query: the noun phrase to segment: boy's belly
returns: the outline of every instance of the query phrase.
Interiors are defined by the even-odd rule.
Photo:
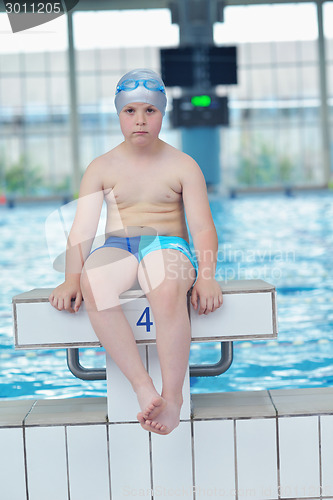
[[[188,235],[183,211],[178,210],[154,211],[149,211],[142,212],[139,210],[119,210],[117,218],[112,216],[112,213],[108,213],[106,228],[106,234],[117,236],[132,236],[151,235],[155,234],[167,236],[178,236],[188,240]],[[121,226],[119,223],[121,219]]]

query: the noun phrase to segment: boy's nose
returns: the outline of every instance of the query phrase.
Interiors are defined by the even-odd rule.
[[[145,122],[145,120],[144,113],[140,112],[137,115],[137,124],[140,125],[144,124]]]

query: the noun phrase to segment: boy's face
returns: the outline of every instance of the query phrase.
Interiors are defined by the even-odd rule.
[[[136,144],[145,144],[151,142],[157,138],[161,129],[163,116],[161,112],[154,106],[146,103],[130,103],[123,108],[119,114],[120,126],[125,139],[126,140],[135,141]]]

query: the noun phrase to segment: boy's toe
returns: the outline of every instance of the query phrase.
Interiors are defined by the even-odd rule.
[[[140,411],[137,415],[137,420],[138,420],[140,424],[145,424],[146,422],[146,420],[144,414],[141,412]]]
[[[154,421],[150,423],[150,427],[151,427],[153,431],[158,431],[160,433],[165,433],[167,432],[167,428],[164,424],[157,422]]]

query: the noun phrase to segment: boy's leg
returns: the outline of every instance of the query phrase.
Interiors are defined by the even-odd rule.
[[[92,326],[102,345],[128,379],[137,395],[140,407],[145,414],[157,407],[163,407],[164,401],[157,392],[143,364],[130,326],[122,310],[119,300],[119,295],[130,288],[137,280],[138,262],[133,255],[124,250],[116,248],[103,248],[96,251],[88,257],[83,270],[81,280],[81,289]]]
[[[178,425],[180,411],[182,404],[182,390],[188,364],[191,337],[189,316],[187,306],[187,293],[195,280],[195,271],[189,259],[177,250],[164,249],[149,253],[140,263],[138,274],[140,284],[150,303],[156,324],[156,340],[162,376],[162,396],[167,402],[167,406],[159,413],[153,410],[147,419],[142,414],[137,416],[145,429],[165,434],[169,432]],[[163,255],[164,269],[161,269],[161,254]]]

